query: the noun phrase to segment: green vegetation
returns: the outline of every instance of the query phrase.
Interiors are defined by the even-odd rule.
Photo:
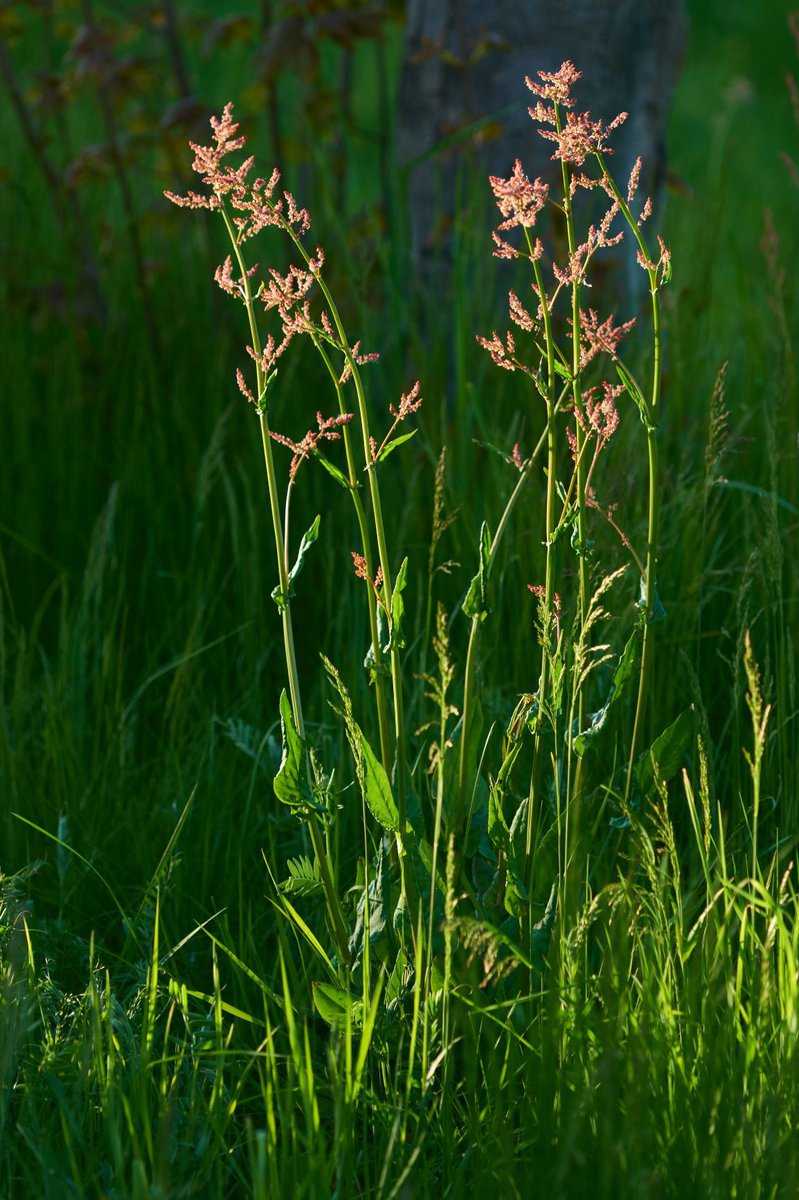
[[[318,71],[249,87],[248,28],[185,23],[187,75],[208,77],[205,106],[218,113],[230,95],[265,176],[279,141],[292,190],[314,215],[308,239],[300,215],[239,244],[230,221],[243,210],[224,186],[225,217],[172,210],[160,192],[188,188],[186,137],[207,142],[206,128],[157,126],[173,83],[136,62],[163,30],[132,13],[110,21],[132,83],[118,109],[98,98],[99,62],[79,46],[62,58],[75,13],[4,12],[1,31],[27,102],[44,90],[24,69],[44,48],[64,69],[68,106],[34,105],[47,159],[63,156],[81,182],[58,199],[10,104],[2,113],[6,408],[0,481],[0,1195],[12,1197],[331,1197],[628,1196],[789,1197],[799,1170],[799,950],[796,535],[799,498],[795,340],[796,189],[782,157],[799,139],[783,75],[797,66],[785,10],[696,2],[689,53],[672,120],[666,234],[673,278],[648,225],[627,224],[651,260],[638,323],[613,356],[579,362],[596,337],[587,309],[608,315],[600,281],[572,275],[539,321],[530,284],[550,297],[556,285],[529,218],[541,199],[518,184],[509,211],[525,228],[501,233],[535,261],[504,263],[490,257],[491,189],[462,156],[452,283],[439,295],[412,286],[397,189],[381,170],[379,75],[398,60],[399,36],[322,46]],[[290,326],[305,302],[236,287],[254,262],[301,269],[313,313],[278,360],[264,338]],[[511,285],[525,304],[513,349],[489,341],[498,370],[474,338],[509,326],[497,297]],[[350,55],[352,119],[334,119],[341,54]],[[579,190],[564,230],[575,247],[586,237]],[[245,256],[221,277],[232,302],[210,282],[226,253]],[[259,414],[237,395],[236,366]],[[325,267],[297,256],[326,247]]]

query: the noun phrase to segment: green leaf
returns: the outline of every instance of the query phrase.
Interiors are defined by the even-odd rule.
[[[336,690],[342,703],[340,714],[344,721],[346,735],[355,764],[356,774],[364,801],[378,822],[386,829],[394,831],[399,830],[399,814],[385,769],[374,753],[360,726],[354,719],[350,696],[337,669],[323,654],[322,660],[329,678]]]
[[[407,569],[408,561],[406,556],[402,562],[394,582],[391,605],[391,630],[388,650],[394,647],[401,648],[406,644],[402,632],[402,624],[405,608],[403,595],[407,582]]]
[[[315,455],[325,469],[344,489],[349,490],[350,486],[349,480],[341,470],[321,453],[317,451]]]
[[[322,885],[318,864],[305,856],[287,860],[287,868],[290,876],[278,886],[283,894],[307,897],[320,890]]]
[[[400,945],[394,965],[386,983],[384,995],[384,1002],[387,1010],[391,1011],[397,1007],[409,972],[409,965],[404,949]]]
[[[625,389],[638,408],[642,420],[645,425],[649,425],[649,415],[647,403],[641,390],[633,377],[621,360],[617,359],[615,363],[618,376]]]
[[[281,762],[273,783],[274,793],[280,801],[290,806],[304,805],[312,803],[313,799],[307,778],[304,743],[296,728],[290,702],[284,688],[280,698],[282,753]]]
[[[392,831],[400,830],[399,815],[386,772],[382,764],[376,756],[359,725],[353,721],[354,732],[357,738],[357,749],[354,753],[356,761],[356,771],[364,800],[375,818],[385,829]]]
[[[324,1021],[335,1028],[346,1023],[348,1014],[353,1026],[360,1025],[362,1018],[362,1003],[354,1001],[347,991],[330,984],[314,982],[313,987],[313,999],[315,1007]]]
[[[312,524],[302,537],[295,562],[288,575],[286,592],[283,592],[279,586],[274,589],[271,594],[281,613],[294,594],[293,584],[302,569],[307,554],[310,548],[318,539],[321,517],[318,513]]]
[[[667,614],[655,584],[654,591],[652,609],[647,622],[650,624],[665,620]],[[645,578],[641,575],[639,593],[639,598],[636,605],[642,615],[642,620],[645,618],[647,605],[646,588]]]
[[[377,463],[384,461],[394,450],[414,437],[419,430],[416,428],[397,436],[385,444],[379,452],[375,461]]]
[[[634,673],[637,654],[638,633],[633,633],[628,640],[619,658],[605,704],[591,715],[589,725],[575,737],[573,745],[575,753],[580,756],[584,755],[605,725],[611,709],[623,693]]]
[[[491,543],[491,536],[487,523],[483,522],[481,526],[479,544],[479,564],[478,571],[471,581],[462,605],[464,614],[469,618],[483,620],[489,611],[487,593],[488,579],[490,571]]]
[[[683,762],[692,740],[694,729],[694,710],[692,706],[680,714],[676,720],[663,731],[646,752],[641,755],[636,766],[636,778],[642,790],[646,791],[654,781],[656,775],[659,781],[666,782],[676,774]]]

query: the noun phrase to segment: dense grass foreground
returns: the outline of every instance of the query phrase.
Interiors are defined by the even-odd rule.
[[[797,250],[791,178],[778,154],[795,146],[788,94],[771,81],[793,60],[782,12],[724,39],[705,5],[672,124],[673,189],[665,229],[673,271],[625,177],[617,182],[618,221],[644,257],[639,323],[585,357],[611,301],[582,271],[609,248],[587,242],[583,188],[545,225],[553,200],[518,174],[489,185],[463,167],[451,293],[429,297],[411,289],[399,218],[383,232],[364,208],[342,209],[318,162],[311,209],[329,261],[302,259],[305,217],[287,201],[252,242],[236,238],[235,216],[257,217],[221,172],[242,156],[204,162],[208,194],[224,198],[226,219],[155,210],[167,260],[154,291],[160,352],[116,260],[103,281],[120,298],[99,339],[82,320],[49,320],[19,285],[41,286],[53,233],[36,179],[2,197],[4,224],[37,213],[31,245],[14,249],[2,354],[14,389],[4,437],[0,763],[4,873],[0,877],[0,1194],[11,1196],[609,1196],[793,1196],[799,1164],[796,608],[797,409],[791,264]],[[172,158],[138,183],[141,202],[186,182]],[[580,168],[606,181],[600,213],[615,202],[598,131]],[[569,73],[553,106],[542,128],[558,136],[568,118]],[[529,260],[492,261],[488,233],[501,221],[500,237]],[[245,272],[255,262],[277,264],[260,296]],[[513,346],[495,298],[513,286]],[[235,303],[210,291],[207,278],[230,250],[220,281]],[[230,383],[237,364],[256,414]],[[770,38],[760,63],[754,37]]]

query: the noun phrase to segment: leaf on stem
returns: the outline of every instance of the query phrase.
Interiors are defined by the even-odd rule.
[[[318,539],[321,517],[318,513],[312,524],[302,537],[296,559],[287,577],[287,588],[285,592],[278,585],[271,594],[278,608],[282,612],[294,594],[294,583],[304,564],[305,558],[310,548]]]
[[[282,752],[281,762],[273,783],[274,793],[281,802],[293,807],[310,805],[314,803],[312,792],[308,781],[304,742],[298,733],[289,699],[285,689],[282,690],[280,700]]]
[[[462,605],[464,614],[469,618],[483,620],[488,614],[489,610],[487,592],[490,567],[491,537],[487,523],[483,522],[481,526],[479,545],[479,566],[478,571],[471,581]]]

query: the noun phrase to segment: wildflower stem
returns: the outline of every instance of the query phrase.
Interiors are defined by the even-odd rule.
[[[537,259],[533,255],[529,232],[525,227],[524,231],[533,268],[535,284],[543,315],[547,366],[546,413],[547,468],[545,521],[546,525],[545,544],[546,550],[541,663],[539,681],[532,770],[528,798],[526,829],[526,853],[528,858],[530,875],[532,875],[532,854],[533,814],[540,773],[541,726],[546,694],[550,641],[552,625],[553,583],[553,544],[557,462],[556,457],[554,341],[549,303]]]
[[[363,445],[363,452],[369,481],[370,499],[378,549],[378,556],[383,576],[382,595],[385,610],[390,622],[391,618],[393,589],[391,567],[386,538],[379,484],[371,449],[367,404],[362,379],[335,301],[320,271],[314,269],[311,258],[302,242],[292,227],[287,225],[285,229],[298,252],[314,275],[330,313],[355,386]],[[399,820],[398,849],[402,892],[406,903],[410,902],[408,875],[406,869],[406,851],[407,833],[406,772],[402,670],[398,648],[392,640],[390,658],[395,724],[395,782]]]
[[[583,448],[586,435],[582,418],[583,408],[581,381],[581,323],[579,266],[575,263],[576,240],[569,168],[565,158],[561,158],[563,197],[571,275],[572,333],[571,337],[572,357],[571,369],[573,402],[575,411],[576,483],[579,627],[581,640],[587,616],[586,503],[586,484]],[[573,791],[567,789],[567,804],[573,804],[572,825],[576,830],[579,819],[579,798],[581,790],[583,762],[581,757],[578,761]],[[574,722],[570,722],[567,732],[567,776],[570,784],[573,753]],[[577,701],[577,727],[584,728],[584,699],[581,689]],[[554,104],[556,132],[561,135],[562,129],[559,105]],[[568,863],[568,847],[564,845],[563,862]],[[565,822],[565,835],[568,840],[570,821]],[[575,687],[579,683],[575,675]]]
[[[255,359],[258,412],[267,480],[267,486],[277,561],[279,587],[284,600],[281,611],[285,655],[293,715],[299,736],[304,740],[305,732],[295,648],[289,591],[285,544],[267,412],[263,402],[266,385],[261,364],[261,345],[250,282],[236,232],[224,205],[219,205],[239,269]],[[320,872],[332,929],[343,962],[348,963],[350,959],[345,924],[334,882],[329,859],[316,816],[310,813],[307,820],[310,837]]]
[[[387,772],[391,772],[391,752],[390,737],[383,671],[383,654],[379,639],[377,621],[377,603],[372,584],[374,577],[374,565],[371,539],[364,507],[359,492],[358,476],[349,428],[347,423],[340,428],[344,444],[349,488],[359,528],[362,552],[366,563],[367,585],[367,597],[370,631],[375,663],[375,688],[382,762]],[[320,339],[314,334],[312,339],[331,378],[336,393],[339,409],[343,416],[346,410],[340,380]]]
[[[457,787],[458,805],[455,825],[459,826],[466,812],[466,778],[468,766],[468,736],[472,719],[474,680],[477,657],[477,644],[481,622],[480,616],[475,616],[471,621],[465,668]],[[513,511],[529,478],[533,466],[547,440],[548,430],[544,429],[531,454],[524,464],[516,484],[507,501],[494,534],[489,551],[488,570],[490,575],[501,542]],[[563,401],[563,395],[554,406],[553,416],[559,412]]]
[[[653,263],[639,224],[609,171],[602,154],[598,153],[596,157],[604,178],[618,204],[625,221],[634,237],[646,268],[649,281],[652,315],[653,361],[650,396],[641,414],[646,429],[648,464],[648,503],[647,542],[643,583],[643,629],[638,691],[625,788],[625,801],[629,800],[638,741],[645,712],[647,694],[654,683],[654,656],[651,631],[651,625],[656,599],[656,571],[659,509],[658,476],[657,417],[660,398],[662,366],[661,316],[659,294],[660,283],[658,267]]]

